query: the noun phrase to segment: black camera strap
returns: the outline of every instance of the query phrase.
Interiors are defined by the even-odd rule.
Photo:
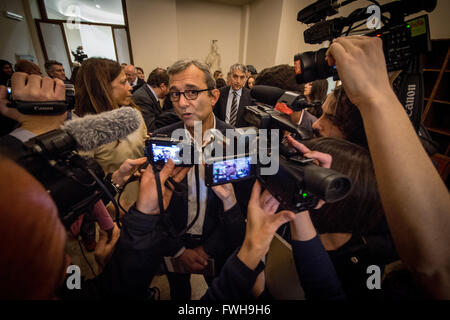
[[[154,168],[157,193],[158,195],[158,204],[160,209],[160,213],[163,224],[166,226],[167,230],[171,236],[176,238],[181,236],[185,234],[195,223],[198,219],[200,211],[200,202],[199,193],[200,189],[199,182],[199,170],[198,165],[195,165],[196,191],[197,189],[197,206],[196,215],[193,221],[184,229],[180,232],[176,233],[172,225],[169,220],[169,217],[164,208],[163,194],[162,190],[162,186],[160,176],[160,171],[153,167]],[[184,196],[187,190],[185,186],[180,183],[176,182],[172,177],[169,177],[168,180],[174,186],[173,190],[166,180],[165,184],[167,188],[170,188],[173,192]]]
[[[411,61],[407,69],[403,71],[394,83],[394,88],[399,100],[405,109],[417,133],[420,127],[424,101],[424,86],[423,71],[420,60],[420,56],[416,55]]]

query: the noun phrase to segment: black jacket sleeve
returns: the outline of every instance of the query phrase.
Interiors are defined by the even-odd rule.
[[[255,270],[248,268],[237,256],[238,249],[234,254],[230,256],[222,269],[219,277],[215,278],[212,284],[201,299],[204,300],[248,300],[253,298],[251,291],[256,281],[258,274],[264,269],[264,265],[261,261]]]
[[[342,300],[346,298],[341,284],[333,265],[318,236],[308,241],[292,241],[292,246],[295,263],[300,282],[304,290],[306,299],[309,300]]]

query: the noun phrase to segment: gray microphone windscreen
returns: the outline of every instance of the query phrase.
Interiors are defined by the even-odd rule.
[[[78,145],[78,150],[87,151],[95,149],[103,145],[126,137],[133,132],[138,129],[141,121],[141,116],[139,115],[139,111],[131,107],[122,107],[114,110],[105,112],[95,115],[86,115],[86,116],[65,122],[61,129],[72,135]]]

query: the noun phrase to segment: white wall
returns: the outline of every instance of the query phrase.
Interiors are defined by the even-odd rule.
[[[0,43],[0,58],[9,61],[14,65],[16,62],[16,54],[27,55],[35,57],[37,63],[38,56],[35,51],[27,20],[25,15],[25,11],[23,6],[22,1],[16,1],[0,0],[0,28],[1,32]],[[15,20],[5,17],[3,13],[4,9],[20,15],[25,18],[21,21]]]
[[[212,3],[196,0],[153,0],[149,1],[135,0],[126,0],[134,64],[144,68],[146,76],[156,67],[168,67],[177,60],[183,58],[192,58],[204,61],[210,50],[211,40],[218,40],[218,44],[221,61],[222,69],[227,69],[230,65],[239,61],[241,35],[241,6]]]
[[[126,0],[129,28],[134,64],[143,68],[146,76],[156,67],[166,67],[172,64],[178,57],[178,36],[176,16],[176,0],[153,0],[149,1],[137,0]]]
[[[178,41],[178,58],[194,58],[204,62],[210,50],[212,40],[218,40],[219,53],[221,57],[221,68],[225,73],[232,64],[239,62],[239,56],[241,29],[241,7],[237,6],[193,0],[185,0],[181,1],[177,1],[177,19]]]
[[[313,45],[304,43],[303,33],[307,28],[308,26],[297,21],[297,13],[313,1],[307,0],[284,0],[283,3],[280,22],[279,38],[274,65],[285,64],[293,65],[294,55],[301,52],[310,51],[314,51],[320,49],[321,45]]]
[[[299,52],[317,50],[320,46],[311,46],[303,42],[303,32],[307,26],[298,22],[296,18],[298,11],[315,0],[256,0],[248,5],[239,6],[196,0],[126,0],[131,41],[135,65],[143,67],[147,75],[156,67],[167,67],[180,58],[189,57],[204,60],[210,49],[211,40],[217,40],[222,60],[222,68],[224,72],[232,64],[239,61],[248,64],[253,64],[259,70],[272,65],[286,63],[292,65],[293,55]],[[12,20],[0,15],[0,29],[2,33],[0,40],[0,58],[15,62],[16,54],[28,54],[36,57],[42,70],[44,61],[33,18],[39,18],[37,0],[24,0],[20,1],[0,0],[0,10],[9,10],[25,16],[23,21]],[[439,0],[436,10],[429,15],[432,39],[450,38],[450,1]],[[359,1],[340,9],[339,16],[346,16],[357,7],[370,4],[366,1]],[[379,0],[382,5],[392,0]],[[425,13],[421,13],[409,17],[411,18]]]
[[[248,42],[246,62],[248,64],[254,65],[258,71],[275,64],[279,35],[282,6],[283,0],[257,0],[250,4],[250,15],[248,37]]]

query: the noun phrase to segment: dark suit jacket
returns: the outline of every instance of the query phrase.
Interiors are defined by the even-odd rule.
[[[236,127],[245,127],[249,124],[244,120],[244,116],[245,106],[253,105],[253,100],[250,94],[250,90],[244,87],[242,88],[242,92],[238,108],[237,117]],[[230,90],[230,86],[219,88],[220,96],[214,108],[214,112],[217,118],[225,122],[226,114],[226,108],[229,94]]]
[[[216,195],[213,190],[209,188],[205,216],[205,220],[203,226],[203,234],[201,240],[206,252],[216,260],[216,273],[236,248],[242,243],[245,233],[244,215],[245,215],[251,191],[252,181],[246,180],[234,184],[237,200],[237,204],[225,213],[222,202]],[[186,228],[188,220],[188,201],[187,194],[184,195],[174,194],[167,210],[167,214],[169,218],[171,227],[178,233]],[[167,255],[174,255],[184,246],[189,248],[182,236],[177,237],[170,237],[165,243],[167,247]],[[153,135],[161,134],[170,136],[174,130],[184,128],[184,123],[181,121],[160,129],[156,130]],[[220,131],[224,134],[226,129],[231,129],[232,127],[221,121],[216,118],[216,129]],[[187,187],[187,177],[181,183]],[[231,227],[234,231],[230,232]]]
[[[132,92],[133,94],[136,91],[146,83],[143,79],[139,78],[138,79],[137,84],[133,87]]]
[[[138,105],[141,109],[142,114],[147,127],[147,130],[151,132],[155,129],[152,125],[152,123],[155,119],[158,116],[164,111],[169,110],[172,106],[170,102],[165,102],[162,109],[159,102],[151,91],[147,84],[145,84],[140,88],[133,94],[132,99],[136,105]]]

